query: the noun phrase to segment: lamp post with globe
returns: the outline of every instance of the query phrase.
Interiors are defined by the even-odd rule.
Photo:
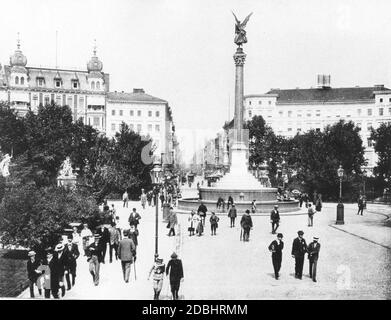
[[[152,170],[150,171],[151,181],[154,187],[158,189],[159,191],[162,181],[162,168],[160,162],[155,161],[157,162],[154,162]],[[156,212],[155,219],[155,257],[158,256],[158,220],[159,196],[159,192],[156,192],[155,195]]]
[[[339,178],[340,182],[339,198],[339,202],[337,206],[337,215],[336,224],[344,224],[344,206],[342,202],[342,179],[344,174],[344,170],[342,167],[342,165],[340,165],[337,171],[337,174]]]

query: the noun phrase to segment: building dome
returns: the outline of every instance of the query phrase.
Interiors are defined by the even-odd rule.
[[[18,39],[18,41],[17,48],[14,53],[10,58],[10,63],[11,67],[25,67],[27,64],[27,59],[20,49],[20,44]]]
[[[93,55],[90,60],[87,64],[87,70],[90,72],[101,72],[103,68],[103,64],[96,55],[96,45],[94,48]]]

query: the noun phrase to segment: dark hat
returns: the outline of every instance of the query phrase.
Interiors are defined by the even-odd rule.
[[[250,213],[250,211],[248,209],[244,212],[246,213]]]
[[[297,235],[303,235],[304,233],[304,232],[300,230],[301,231],[296,232],[299,234]]]
[[[278,208],[278,207],[277,203],[275,206],[274,204],[274,208]]]
[[[319,237],[313,237],[313,240],[319,240]]]
[[[156,262],[161,263],[163,262],[163,259],[161,258],[156,258]]]
[[[171,255],[171,259],[172,258],[174,259],[178,257],[176,253],[174,251]]]
[[[125,229],[124,231],[123,229],[123,235],[126,236],[129,234],[130,230],[129,229]]]
[[[277,236],[279,238],[283,238],[283,234],[282,233],[278,233]]]

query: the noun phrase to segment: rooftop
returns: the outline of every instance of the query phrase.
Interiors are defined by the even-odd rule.
[[[378,86],[368,87],[358,87],[336,88],[324,88],[296,89],[273,89],[266,93],[269,94],[278,94],[277,103],[286,103],[309,102],[340,102],[349,101],[370,100],[374,100],[375,96],[374,92],[388,91],[391,90],[381,85]]]
[[[126,102],[143,102],[156,103],[167,104],[168,102],[164,100],[150,95],[145,93],[144,90],[140,89],[134,89],[132,93],[124,92],[108,92],[107,94],[107,98],[109,101]]]

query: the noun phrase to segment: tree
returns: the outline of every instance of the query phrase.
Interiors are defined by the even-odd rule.
[[[27,147],[27,142],[25,138],[25,128],[22,119],[18,118],[15,111],[9,107],[8,103],[4,103],[0,102],[0,149],[2,150],[3,154],[8,153],[10,154],[13,153],[13,156],[17,156],[25,151]]]
[[[356,195],[359,191],[359,185],[361,170],[361,166],[365,164],[364,153],[364,148],[359,133],[360,129],[351,122],[341,121],[331,126],[327,126],[323,133],[312,130],[304,134],[294,136],[293,142],[292,151],[288,161],[297,173],[296,179],[301,182],[303,188],[307,193],[311,194],[315,191],[322,194],[326,198],[334,200],[338,198],[339,182],[337,175],[337,169],[341,163],[345,171],[345,176],[343,188],[345,197],[351,200],[355,199]]]
[[[36,246],[41,247],[57,245],[58,238],[63,232],[64,228],[69,227],[69,223],[74,222],[81,222],[95,216],[99,216],[99,210],[94,198],[86,194],[56,187],[38,188],[31,183],[30,185],[19,185],[6,194],[0,206],[0,230],[3,232],[2,239],[3,244],[17,244],[31,248]]]
[[[384,187],[391,189],[391,124],[382,123],[376,130],[372,129],[371,138],[374,142],[374,149],[378,156],[378,160],[376,165],[374,169],[375,174],[384,185]]]

